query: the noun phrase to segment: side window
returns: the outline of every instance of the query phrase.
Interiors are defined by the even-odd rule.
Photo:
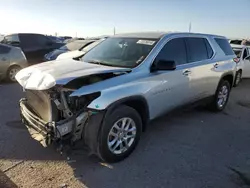
[[[175,38],[177,39],[173,39],[166,43],[166,45],[165,45],[157,56],[156,59],[158,60],[175,61],[176,63],[176,65],[186,64],[187,62],[187,56],[185,42],[183,38]]]
[[[45,36],[41,35],[37,35],[35,36],[37,44],[38,44],[42,46],[47,46],[45,45],[49,43],[47,42],[52,42],[52,40]]]
[[[187,46],[189,57],[189,62],[195,62],[204,60],[209,59],[208,55],[207,48],[204,38],[187,38]]]
[[[243,56],[242,58],[245,59],[248,55],[248,53],[246,49],[244,49]]]
[[[9,47],[0,45],[0,54],[5,54],[9,53],[10,49]]]
[[[229,43],[226,39],[216,38],[215,39],[216,42],[223,51],[225,54],[226,55],[234,55],[234,53],[232,49],[232,48]]]
[[[212,58],[212,57],[214,54],[213,50],[207,39],[204,39],[205,45],[206,43],[207,54],[209,59]]]

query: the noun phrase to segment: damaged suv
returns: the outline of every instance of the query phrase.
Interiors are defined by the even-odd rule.
[[[78,59],[68,59],[48,62],[26,68],[22,70],[16,75],[16,79],[25,91],[26,97],[20,100],[20,108],[22,121],[28,129],[32,137],[45,146],[52,144],[62,144],[68,140],[70,144],[80,140],[88,147],[90,152],[105,161],[110,162],[121,161],[132,153],[149,121],[179,106],[191,103],[205,99],[209,99],[209,106],[216,111],[222,111],[227,103],[235,75],[236,65],[234,61],[235,55],[225,37],[210,35],[186,33],[160,33],[136,33],[116,35],[107,39]]]

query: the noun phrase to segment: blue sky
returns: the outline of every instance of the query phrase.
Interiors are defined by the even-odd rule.
[[[4,34],[18,32],[33,32],[49,34],[53,34],[56,32],[60,35],[74,35],[85,37],[90,36],[105,35],[113,34],[113,28],[116,27],[116,33],[144,31],[188,31],[188,27],[190,20],[192,23],[192,32],[198,32],[218,34],[230,37],[250,37],[250,0],[157,0],[66,0],[0,0],[0,33]]]

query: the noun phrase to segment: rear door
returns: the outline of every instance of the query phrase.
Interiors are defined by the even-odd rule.
[[[11,50],[11,48],[4,45],[0,45],[0,77],[4,76],[6,74],[10,63],[9,58],[9,53]]]
[[[187,37],[186,39],[188,58],[188,64],[182,66],[188,73],[188,77],[190,81],[190,88],[192,97],[191,98],[191,102],[194,101],[199,100],[206,97],[210,95],[211,90],[213,86],[214,88],[214,83],[212,80],[211,74],[212,74],[211,70],[213,65],[210,64],[212,63],[211,59],[214,53],[212,48],[207,38],[199,37]]]

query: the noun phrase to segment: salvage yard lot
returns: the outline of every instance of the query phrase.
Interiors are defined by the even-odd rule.
[[[116,164],[110,165],[105,165],[100,163],[94,158],[88,157],[85,151],[77,149],[73,150],[68,161],[65,155],[61,156],[56,152],[49,148],[44,148],[38,143],[31,139],[25,128],[19,123],[19,116],[18,101],[22,95],[21,88],[16,84],[1,84],[0,90],[0,187],[61,187],[65,185],[69,187],[85,187],[94,188],[99,187],[103,188],[122,187],[138,188],[139,187],[176,187],[180,188],[185,187],[195,188],[206,187],[235,188],[242,186],[242,182],[230,171],[228,167],[236,167],[250,170],[250,151],[249,147],[250,139],[250,80],[244,80],[239,87],[233,89],[228,106],[223,113],[212,113],[203,108],[187,109],[167,115],[152,122],[144,134],[135,152],[126,160]]]

